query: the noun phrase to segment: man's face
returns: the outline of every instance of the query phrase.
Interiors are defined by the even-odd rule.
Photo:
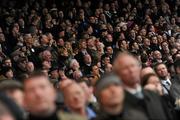
[[[51,62],[45,61],[43,61],[42,66],[43,64],[43,69],[50,69],[51,67]]]
[[[140,32],[141,35],[144,36],[145,36],[147,32],[146,31],[145,29],[142,29]]]
[[[94,47],[94,40],[90,39],[89,39],[87,43],[88,46],[90,47]]]
[[[112,42],[113,40],[112,35],[108,34],[107,36],[107,40],[108,42]]]
[[[77,110],[85,107],[86,101],[86,99],[85,94],[83,90],[78,84],[73,83],[69,86],[67,86],[67,87],[64,91],[64,97],[66,105],[68,106],[70,110]]]
[[[124,83],[126,85],[130,87],[134,87],[136,84],[140,82],[140,74],[141,68],[137,60],[131,56],[127,55],[123,55],[120,57],[116,59],[118,59],[114,65],[114,66],[117,70],[117,72],[120,77]]]
[[[27,61],[25,60],[23,61],[19,63],[18,62],[18,66],[21,70],[25,71],[26,69],[26,67]]]
[[[161,64],[157,66],[156,72],[160,78],[166,78],[168,76],[168,72],[167,67],[163,64]]]
[[[109,85],[108,87],[101,91],[100,96],[100,103],[102,107],[107,113],[112,114],[116,114],[120,113],[123,106],[124,96],[124,92],[122,86],[118,85],[111,84],[113,85]]]
[[[136,35],[134,30],[131,30],[130,33],[131,37],[135,37]]]
[[[87,48],[87,45],[85,41],[81,43],[82,48],[85,49]]]
[[[52,85],[51,85],[49,81],[46,77],[42,76],[38,77],[30,78],[29,80],[25,81],[24,85],[25,99],[25,104],[27,108],[27,109],[30,113],[37,114],[44,114],[49,113],[50,109],[51,111],[55,104],[55,92]]]
[[[168,48],[168,43],[164,42],[162,45],[163,50],[167,48]]]
[[[154,44],[158,44],[158,42],[157,37],[153,37],[152,40],[153,45]]]
[[[94,17],[90,17],[89,19],[90,23],[95,23],[96,22]]]
[[[12,67],[12,63],[10,59],[6,60],[5,59],[4,66]]]
[[[91,64],[92,60],[90,55],[86,55],[85,57],[84,55],[84,62],[87,64]]]
[[[140,43],[142,42],[142,37],[141,36],[137,36],[137,42]]]
[[[51,51],[44,51],[43,54],[43,59],[49,61],[51,61],[52,57],[52,56],[50,52]]]
[[[41,42],[45,44],[48,44],[49,42],[49,40],[47,36],[46,35],[42,35],[42,37]]]
[[[154,54],[154,58],[157,59],[161,59],[162,57],[161,53],[159,51],[155,51]]]
[[[62,46],[64,46],[64,40],[61,38],[60,38],[57,43],[57,45]]]
[[[144,45],[146,46],[150,46],[150,40],[146,38],[144,41]]]
[[[104,64],[106,65],[110,63],[110,58],[109,57],[105,57],[104,60]]]
[[[77,63],[76,59],[72,65],[72,69],[75,70],[79,69],[79,66],[80,68],[78,61]]]
[[[32,34],[28,34],[24,36],[24,39],[27,46],[29,46],[33,44],[33,39],[31,35]]]
[[[139,50],[139,46],[138,43],[135,42],[133,45],[133,47],[135,50]]]
[[[51,78],[56,79],[60,78],[59,77],[58,70],[53,70],[51,73]]]

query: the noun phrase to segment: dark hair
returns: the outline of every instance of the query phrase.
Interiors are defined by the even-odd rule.
[[[12,60],[8,57],[7,57],[3,59],[2,62],[4,64],[6,60]]]
[[[101,61],[103,61],[106,57],[110,57],[106,54],[105,54],[101,56]]]
[[[8,66],[4,66],[6,67],[2,67],[1,72],[2,75],[6,75],[7,72],[11,70],[12,70],[12,68]]]
[[[142,77],[141,82],[141,84],[144,88],[145,84],[146,86],[150,77],[154,76],[159,77],[155,74],[153,73],[149,73],[151,74],[148,74]]]
[[[158,66],[163,64],[164,65],[167,67],[166,64],[165,65],[162,61],[161,63],[156,63],[153,68],[154,68],[154,69],[156,73],[157,69]]]
[[[87,77],[82,77],[79,79],[75,81],[78,83],[83,83],[84,82],[87,86],[91,86],[91,84],[88,78]],[[85,79],[87,78],[87,80]]]

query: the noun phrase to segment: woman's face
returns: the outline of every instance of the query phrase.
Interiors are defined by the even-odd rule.
[[[13,72],[14,71],[10,70],[6,73],[7,78],[12,79],[13,77]]]
[[[94,67],[93,65],[92,72],[94,75],[98,75],[99,73],[99,68],[95,65]]]
[[[156,76],[151,76],[148,81],[147,85],[144,87],[151,85],[149,86],[154,86],[153,90],[154,90],[160,94],[161,96],[163,94],[162,87],[162,86],[158,77]]]
[[[148,80],[148,84],[153,84],[157,86],[157,85],[161,84],[159,78],[156,76],[151,76]]]

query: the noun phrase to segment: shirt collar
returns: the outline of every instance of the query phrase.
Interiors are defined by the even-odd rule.
[[[162,82],[162,84],[166,84],[167,82],[171,84],[171,83],[170,79],[165,79],[167,80],[161,80]]]
[[[95,112],[88,107],[87,106],[86,111],[88,119],[89,120],[96,117],[96,116]]]
[[[142,90],[141,86],[138,84],[137,83],[137,87],[134,89],[135,88],[131,88],[127,86],[125,86],[125,88],[129,93],[134,94],[138,92],[141,92]]]

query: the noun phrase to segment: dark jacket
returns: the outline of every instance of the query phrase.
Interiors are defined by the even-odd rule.
[[[84,65],[83,64],[83,61],[84,57],[83,59],[84,55],[81,51],[79,52],[78,53],[78,54],[73,57],[79,62],[80,66]],[[89,53],[88,52],[88,54],[89,54]]]
[[[142,113],[143,112],[138,111],[135,109],[129,109],[128,111],[124,110],[125,111],[117,115],[110,115],[104,112],[101,112],[101,114],[97,116],[97,118],[93,120],[148,120],[147,116]]]
[[[21,108],[10,98],[4,93],[2,92],[0,92],[0,102],[2,102],[2,105],[3,103],[12,114],[15,119],[18,120],[26,120],[25,112],[21,109],[23,108]]]
[[[171,94],[174,99],[179,98],[180,98],[180,74],[179,76],[175,76],[171,86],[170,91]]]
[[[128,109],[137,108],[135,109],[143,113],[151,120],[167,120],[167,118],[165,112],[164,112],[162,104],[159,96],[156,94],[150,91],[145,90],[141,91],[143,92],[144,98],[142,99],[140,99],[136,97],[130,93],[126,91],[125,93],[126,97],[125,98],[125,108]]]
[[[29,114],[29,119],[27,120],[58,120],[57,113],[53,113],[52,115],[46,117],[36,116],[35,116],[31,114]]]

